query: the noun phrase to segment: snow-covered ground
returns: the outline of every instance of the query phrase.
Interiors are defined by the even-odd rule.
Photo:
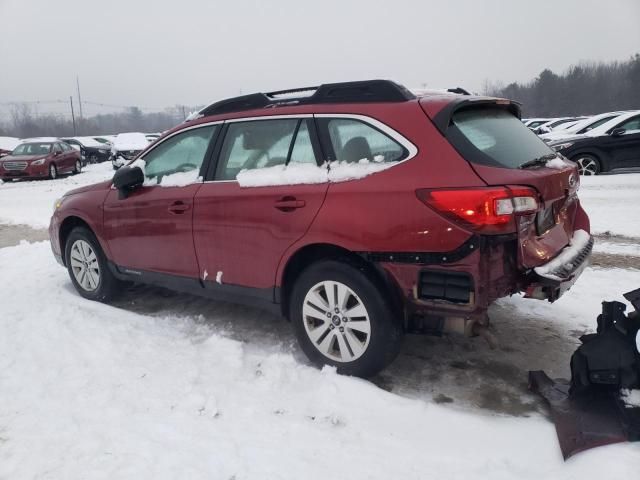
[[[640,173],[627,174],[606,175],[581,177],[581,184],[579,196],[591,220],[592,233],[601,234],[607,233],[613,235],[633,237],[640,239],[640,223],[638,209],[640,205]]]
[[[2,312],[0,323],[0,478],[15,479],[40,478],[153,478],[228,479],[421,478],[556,479],[635,478],[640,467],[640,444],[620,444],[588,451],[564,463],[557,446],[553,425],[538,412],[519,418],[457,405],[434,403],[429,395],[419,398],[391,393],[364,380],[338,376],[330,370],[319,371],[305,364],[288,334],[281,339],[267,333],[279,320],[256,311],[207,302],[200,315],[191,312],[188,303],[161,311],[142,313],[83,300],[74,291],[64,270],[55,263],[46,242],[0,249]],[[501,301],[496,312],[524,325],[520,333],[547,328],[551,319],[559,315],[560,331],[590,326],[601,298],[617,298],[638,273],[619,270],[588,270],[569,295],[554,305],[517,298]],[[537,333],[516,348],[535,349],[545,338]],[[429,371],[428,360],[423,360],[423,371]],[[421,381],[430,383],[428,374]]]
[[[515,297],[497,302],[489,312],[501,347],[492,351],[480,338],[408,336],[398,360],[371,382],[339,376],[329,369],[320,371],[308,365],[285,321],[259,311],[144,287],[133,287],[111,306],[87,301],[76,295],[65,270],[55,263],[46,241],[0,249],[0,479],[121,478],[293,479],[360,478],[615,479],[635,478],[640,470],[640,443],[616,445],[590,450],[563,463],[552,424],[541,401],[526,391],[526,370],[544,369],[552,376],[568,376],[568,360],[582,333],[593,329],[601,300],[620,300],[622,293],[640,285],[640,272],[632,268],[588,268],[569,293],[554,304]],[[640,199],[640,174],[583,178],[581,193],[595,232],[630,237],[598,243],[597,252],[638,257],[639,224],[635,210]],[[0,183],[0,223],[46,228],[54,200],[69,189],[112,177],[110,164],[89,166],[82,174],[54,181]]]
[[[114,172],[110,162],[87,165],[80,174],[63,176],[55,180],[41,180],[4,182],[0,181],[0,223],[9,224],[24,224],[37,228],[47,228],[53,209],[54,202],[66,192],[82,186],[103,181],[113,177]]]

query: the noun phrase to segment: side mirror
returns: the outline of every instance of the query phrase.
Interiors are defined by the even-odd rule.
[[[53,152],[54,156],[59,156],[61,152],[56,150]]]
[[[137,167],[123,166],[114,174],[113,181],[113,185],[119,192],[119,199],[124,199],[128,197],[129,192],[142,185],[144,181],[144,174],[141,168]]]
[[[612,130],[610,134],[613,137],[618,137],[623,135],[626,133],[626,129],[622,128],[616,128]]]

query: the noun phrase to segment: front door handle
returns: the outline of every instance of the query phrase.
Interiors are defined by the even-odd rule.
[[[294,197],[287,196],[275,202],[274,207],[284,212],[290,212],[296,210],[294,209],[303,208],[307,203],[303,200],[299,200]]]
[[[168,211],[172,214],[182,214],[191,208],[189,207],[191,206],[180,201],[176,201],[168,207]]]

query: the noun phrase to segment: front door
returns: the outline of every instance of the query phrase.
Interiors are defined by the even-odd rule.
[[[610,137],[609,144],[611,150],[610,155],[613,160],[611,168],[625,168],[640,167],[640,114],[627,120],[616,128],[622,128],[626,131],[621,135],[614,137]]]
[[[198,278],[198,266],[194,248],[192,228],[194,195],[202,185],[200,171],[209,145],[217,130],[218,125],[208,125],[182,131],[164,140],[134,163],[143,167],[145,174],[145,184],[135,190],[125,199],[120,199],[117,191],[111,189],[104,204],[104,219],[105,235],[115,263],[131,272],[148,271],[194,278]]]
[[[201,277],[209,288],[216,288],[219,284],[250,287],[242,292],[265,298],[272,296],[278,264],[286,249],[305,234],[323,203],[328,187],[325,168],[318,164],[319,153],[312,119],[285,118],[229,122],[221,147],[215,175],[199,189],[195,197],[194,236]]]

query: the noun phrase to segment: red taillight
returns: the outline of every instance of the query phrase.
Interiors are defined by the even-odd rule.
[[[534,213],[538,208],[538,195],[534,189],[523,187],[490,187],[486,188],[420,190],[416,192],[419,199],[446,217],[482,233],[489,234],[498,234],[515,232],[514,214]]]

